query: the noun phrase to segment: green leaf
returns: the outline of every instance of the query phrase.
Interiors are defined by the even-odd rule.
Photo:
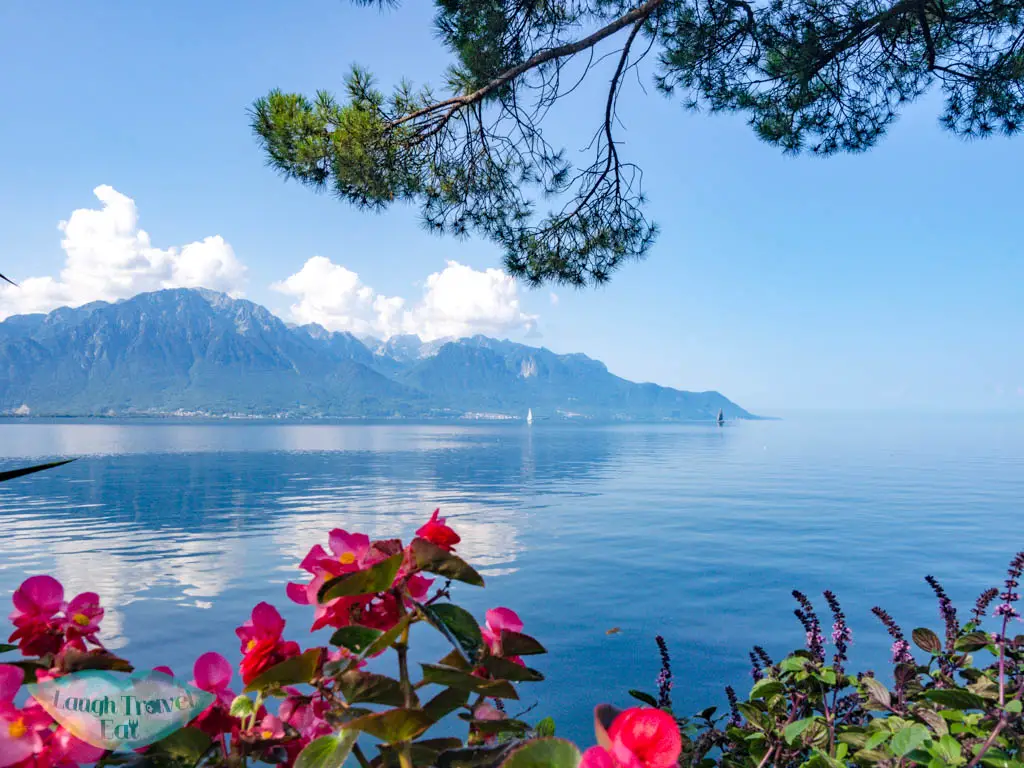
[[[965,652],[974,652],[986,648],[992,642],[990,637],[984,632],[971,632],[957,639],[954,645],[954,650]]]
[[[496,680],[523,681],[528,681],[532,682],[543,681],[544,677],[540,672],[500,657],[488,656],[483,660],[483,666]]]
[[[18,649],[17,645],[8,644],[4,643],[0,643],[0,653],[6,653]]]
[[[494,768],[505,754],[509,753],[517,744],[513,742],[488,746],[481,746],[454,748],[444,751],[438,755],[433,765],[437,768]]]
[[[519,699],[515,689],[508,681],[498,680],[487,680],[457,669],[440,665],[421,664],[425,681],[472,692],[490,697],[506,699]]]
[[[556,725],[554,720],[550,717],[547,717],[538,722],[534,730],[538,737],[542,738],[555,736],[556,730]]]
[[[412,617],[411,614],[407,614],[393,627],[382,634],[368,646],[362,654],[362,658],[371,658],[383,652],[393,645],[399,637],[409,625]]]
[[[880,745],[887,741],[891,735],[888,731],[877,731],[869,736],[864,745],[863,749],[868,750],[873,750]]]
[[[935,744],[936,749],[945,762],[950,763],[955,763],[961,758],[962,754],[961,748],[959,742],[949,734],[944,734]]]
[[[360,703],[367,703],[380,704],[388,706],[403,706],[405,702],[404,694],[399,681],[386,676],[355,670],[351,670],[338,677],[340,689],[347,702],[351,704]],[[415,705],[419,703],[414,700]]]
[[[748,698],[753,699],[767,699],[784,691],[785,687],[782,683],[776,680],[762,679],[755,683]]]
[[[824,668],[815,675],[816,678],[828,685],[835,685],[837,681],[837,677],[834,669],[830,668]]]
[[[343,574],[328,581],[320,588],[318,595],[318,602],[324,603],[337,598],[373,594],[383,592],[391,588],[394,582],[396,575],[402,564],[404,554],[400,552],[366,569],[356,572]]]
[[[469,690],[454,688],[446,688],[434,697],[423,706],[424,712],[435,722],[439,721],[452,712],[466,705],[471,692]]]
[[[76,459],[65,460],[38,465],[0,472],[0,482],[11,480],[27,475],[53,468],[59,467],[75,461]]]
[[[902,757],[924,744],[931,737],[928,729],[921,725],[913,724],[896,732],[893,736],[890,742],[890,748],[896,756]]]
[[[530,726],[526,723],[520,720],[514,719],[500,719],[498,720],[473,720],[471,724],[480,732],[486,734],[514,733],[518,735],[522,735],[530,730]]]
[[[329,734],[318,738],[311,742],[300,752],[295,761],[294,768],[341,768],[351,752],[359,734],[359,730],[343,730],[338,734]]]
[[[1020,699],[1013,699],[1006,704],[1004,708],[1005,712],[1011,713],[1020,714],[1024,708]]]
[[[799,672],[804,670],[809,660],[804,657],[794,655],[784,658],[779,664],[780,671],[795,672]]]
[[[581,754],[574,744],[566,740],[553,738],[546,738],[529,741],[512,751],[501,764],[501,768],[577,768],[581,760]]]
[[[816,717],[808,717],[793,722],[786,726],[784,730],[784,737],[788,745],[791,744],[811,725],[816,721]]]
[[[254,710],[254,702],[248,697],[243,695],[239,695],[231,703],[229,712],[232,717],[242,717],[251,714]]]
[[[157,752],[173,759],[185,761],[192,765],[196,764],[212,744],[211,738],[198,728],[187,727],[176,731],[151,746],[149,750]]]
[[[938,636],[931,630],[926,628],[918,628],[913,630],[912,635],[912,640],[918,647],[927,652],[933,654],[937,654],[941,652],[942,648],[942,643]]]
[[[982,697],[963,689],[956,688],[954,689],[935,689],[925,691],[919,695],[924,698],[947,707],[966,710],[976,709],[983,710],[987,707]]]
[[[466,660],[459,650],[454,649],[438,662],[441,665],[455,668],[463,671],[470,672],[473,668]]]
[[[356,654],[361,654],[371,646],[383,633],[379,630],[357,625],[351,625],[337,629],[329,640],[331,644],[339,647],[343,647]]]
[[[631,688],[627,693],[634,698],[652,707],[658,707],[658,701],[651,695]]]
[[[484,580],[475,570],[459,557],[422,538],[415,538],[410,546],[415,565],[422,570],[476,586],[484,586]]]
[[[438,756],[447,750],[460,747],[462,743],[458,738],[446,738],[428,739],[415,742],[409,745],[413,766],[430,766],[435,765]],[[397,746],[384,745],[380,747],[381,752],[380,757],[371,764],[376,768],[400,768],[401,763],[399,750]]]
[[[483,649],[483,640],[478,622],[467,611],[456,605],[449,603],[441,603],[433,606],[419,605],[420,610],[426,615],[429,622],[445,635],[455,648],[463,652],[470,663],[474,663],[481,657]]]
[[[433,722],[423,710],[417,709],[396,708],[387,711],[358,718],[349,722],[346,727],[368,733],[388,743],[408,741],[423,733]]]
[[[317,673],[322,649],[314,648],[306,651],[300,656],[288,659],[263,672],[244,688],[243,693],[251,692],[270,688],[309,683]]]
[[[522,656],[543,654],[547,653],[546,649],[535,639],[531,636],[520,633],[503,630],[501,633],[501,645],[502,651],[505,656]]]

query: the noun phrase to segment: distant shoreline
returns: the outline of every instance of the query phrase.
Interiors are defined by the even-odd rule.
[[[292,425],[299,424],[318,425],[443,425],[528,427],[525,418],[517,417],[495,418],[424,417],[306,417],[284,416],[209,416],[161,414],[119,414],[115,415],[54,415],[24,416],[0,415],[0,425],[21,424],[119,422],[135,423],[196,424],[271,424]],[[664,419],[660,420],[576,418],[543,418],[535,421],[531,428],[544,428],[552,426],[679,425],[716,424],[715,419]],[[736,422],[767,421],[781,421],[779,417],[754,416],[727,420],[726,425]]]

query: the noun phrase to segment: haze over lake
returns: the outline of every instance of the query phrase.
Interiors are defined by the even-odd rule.
[[[885,668],[890,642],[868,610],[882,604],[907,628],[937,624],[937,609],[922,577],[936,575],[966,614],[977,593],[998,582],[1011,555],[1021,547],[1021,500],[1024,489],[1024,419],[847,415],[714,425],[576,427],[564,425],[370,425],[19,420],[0,422],[0,469],[25,460],[80,455],[73,465],[0,486],[0,511],[5,523],[0,558],[0,591],[7,606],[14,588],[29,574],[52,573],[71,591],[97,590],[107,608],[103,637],[141,668],[166,664],[185,677],[195,656],[212,648],[237,661],[236,628],[260,599],[276,604],[288,621],[286,637],[309,645],[310,611],[286,600],[284,584],[302,578],[296,564],[334,526],[379,537],[410,536],[437,506],[464,540],[458,549],[488,580],[485,590],[459,585],[454,599],[478,615],[499,604],[515,609],[550,652],[536,661],[548,682],[520,686],[524,707],[540,701],[536,716],[553,715],[563,735],[589,743],[592,705],[607,700],[626,705],[628,688],[652,689],[659,662],[653,635],[664,634],[673,653],[678,709],[685,712],[724,702],[724,683],[744,692],[751,682],[745,653],[757,642],[776,657],[803,642],[789,593],[795,587],[813,596],[825,615],[821,589],[836,590],[854,629],[853,664]],[[419,660],[436,660],[445,651],[440,641],[423,632]]]

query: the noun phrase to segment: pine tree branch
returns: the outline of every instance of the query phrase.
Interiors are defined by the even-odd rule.
[[[593,47],[606,38],[633,24],[642,23],[660,6],[668,0],[647,0],[641,5],[588,36],[572,43],[568,43],[544,50],[515,66],[498,75],[487,84],[473,92],[441,101],[410,113],[390,122],[392,128],[446,108],[449,108],[441,120],[443,125],[457,110],[483,100],[486,96],[522,75],[548,62],[571,56]],[[440,128],[433,128],[431,133],[435,133]]]

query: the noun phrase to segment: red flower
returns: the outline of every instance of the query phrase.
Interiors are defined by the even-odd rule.
[[[447,551],[452,551],[461,540],[460,536],[445,524],[445,518],[439,518],[439,509],[435,509],[432,516],[428,522],[416,531],[417,536],[426,540]]]
[[[240,667],[243,683],[247,685],[260,674],[286,659],[299,655],[300,651],[297,643],[283,641],[281,636],[286,623],[275,608],[267,603],[261,602],[253,610],[251,619],[235,630],[240,639],[243,658]]]
[[[606,733],[606,746],[592,747],[585,752],[579,768],[674,768],[682,749],[681,737],[676,723],[672,716],[662,710],[650,708],[631,708],[619,714]]]
[[[53,617],[63,606],[63,588],[59,581],[49,576],[41,575],[32,577],[23,582],[13,595],[14,610],[9,617],[15,628],[9,639],[10,642],[17,642],[22,653],[27,656],[41,656],[50,653],[57,653],[63,643],[63,634],[60,630],[60,622]]]
[[[224,657],[215,652],[209,652],[199,656],[194,665],[194,679],[191,684],[215,696],[215,701],[195,718],[191,724],[213,737],[230,732],[237,726],[237,720],[230,715],[230,708],[236,694],[228,688],[233,674],[231,665]]]

